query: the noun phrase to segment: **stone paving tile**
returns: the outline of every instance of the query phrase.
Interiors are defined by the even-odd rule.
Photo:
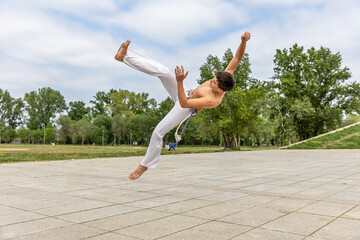
[[[232,239],[233,240],[301,240],[305,237],[301,235],[298,235],[276,231],[269,230],[260,228],[256,228]]]
[[[174,215],[176,216],[172,216],[133,226],[116,231],[114,232],[128,236],[135,237],[142,239],[153,239],[161,237],[195,226],[206,222],[207,221],[202,219],[185,216]]]
[[[188,199],[190,200],[186,200],[175,203],[164,205],[158,207],[152,208],[155,210],[167,212],[172,213],[180,213],[207,206],[212,205],[216,203],[215,201],[211,201],[199,199]]]
[[[244,190],[248,190],[257,192],[261,192],[277,188],[277,186],[275,185],[270,185],[269,183],[267,184],[259,184],[246,187],[242,188]]]
[[[121,205],[114,205],[116,206],[111,206],[105,207],[89,210],[78,212],[57,216],[57,218],[64,220],[69,221],[76,223],[81,223],[90,221],[107,217],[109,217],[121,214],[139,210],[139,208]]]
[[[11,225],[5,226],[0,227],[0,239],[4,240],[7,239],[18,237],[25,235],[46,231],[52,229],[61,227],[69,225],[71,225],[71,223],[51,218],[45,218],[47,219],[42,219],[25,222]]]
[[[271,230],[275,230],[284,232],[293,233],[306,236],[312,233],[318,229],[322,227],[334,219],[333,217],[301,213],[292,213],[264,225],[261,227]]]
[[[262,205],[269,207],[282,210],[284,212],[292,212],[309,205],[315,202],[316,201],[304,199],[291,198],[289,197],[285,197],[280,199],[265,203]]]
[[[122,235],[114,233],[105,233],[107,234],[98,235],[93,237],[87,238],[85,239],[88,240],[136,240],[139,238],[135,238]]]
[[[166,217],[172,215],[172,214],[157,211],[145,209],[140,211],[132,212],[111,217],[103,218],[105,219],[96,220],[84,223],[84,225],[90,226],[109,231],[112,231],[127,227],[138,224],[158,219]]]
[[[330,199],[334,199],[339,200],[350,201],[360,203],[360,192],[350,192],[344,191],[333,195],[327,198]]]
[[[317,188],[313,188],[313,189],[306,190],[292,195],[300,197],[305,197],[317,199],[322,199],[337,193],[337,191],[321,189]]]
[[[346,213],[341,217],[355,219],[360,220],[360,207],[359,205],[357,206]]]
[[[205,207],[185,212],[183,215],[197,217],[212,220],[226,216],[249,208],[251,206],[234,203],[234,201],[229,201],[227,202],[219,203]]]
[[[283,198],[279,196],[275,196],[263,195],[259,193],[260,194],[253,194],[243,197],[235,199],[230,201],[231,202],[234,204],[240,204],[250,206],[255,206],[267,203],[281,198]]]
[[[198,199],[213,201],[222,202],[233,199],[243,197],[249,195],[244,193],[239,192],[223,191],[218,190],[213,193],[209,195],[198,197]]]
[[[119,196],[115,197],[110,197],[106,198],[106,201],[112,203],[126,203],[143,200],[155,198],[160,197],[160,195],[149,192],[136,192],[136,193],[128,195]]]
[[[14,200],[11,202],[6,204],[9,206],[25,210],[33,210],[47,208],[59,206],[81,202],[83,199],[72,197],[63,196],[57,195],[53,195],[49,196],[32,198],[24,198],[16,200]]]
[[[315,233],[311,236],[316,237],[327,239],[336,240],[356,240],[360,239],[360,221],[358,220],[346,219],[342,218],[338,218]]]
[[[0,217],[6,215],[20,213],[23,211],[15,208],[14,208],[6,206],[0,205]]]
[[[214,221],[207,223],[170,235],[159,239],[164,240],[182,240],[187,239],[206,240],[210,240],[229,239],[235,236],[251,229],[251,227],[243,226],[227,223]]]
[[[282,186],[280,187],[274,188],[267,191],[267,192],[271,193],[275,193],[283,195],[290,195],[301,192],[307,189],[305,188],[298,187],[286,186]]]
[[[46,216],[30,212],[22,211],[18,211],[18,212],[11,214],[0,216],[0,226],[8,225],[16,223],[24,222],[26,221],[39,219],[44,218],[46,218]]]
[[[111,203],[107,203],[98,201],[88,200],[84,200],[83,202],[60,206],[49,208],[42,209],[38,210],[34,210],[33,212],[46,215],[49,216],[63,215],[69,213],[77,212],[87,210],[103,207],[111,205]]]
[[[184,197],[168,196],[160,196],[162,197],[157,197],[149,199],[143,200],[127,203],[123,204],[126,206],[129,206],[141,208],[149,208],[163,205],[177,202],[182,201],[187,199],[189,199]]]
[[[358,185],[356,186],[349,187],[348,189],[345,190],[352,192],[360,192],[360,185]]]
[[[320,186],[324,183],[320,183],[308,181],[299,181],[301,182],[297,182],[289,185],[289,186],[296,187],[304,188],[309,189],[319,186]]]
[[[285,215],[287,213],[285,213],[278,209],[274,209],[265,207],[253,207],[255,208],[247,209],[242,211],[222,218],[218,219],[220,221],[224,221],[224,222],[241,224],[243,225],[256,227]]]
[[[78,224],[73,224],[75,225],[71,225],[42,232],[28,235],[21,237],[13,239],[14,240],[68,240],[74,240],[81,239],[104,233],[104,231],[97,229],[85,226]]]
[[[299,210],[299,212],[310,213],[322,215],[333,216],[339,216],[346,212],[355,206],[355,204],[336,203],[332,202],[328,202],[320,201]]]

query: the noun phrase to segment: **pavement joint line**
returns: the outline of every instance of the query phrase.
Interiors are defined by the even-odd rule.
[[[356,204],[359,202],[355,202],[346,200],[330,199],[325,199],[328,197],[333,195],[330,195],[324,198],[315,198],[303,196],[299,196],[292,194],[287,195],[287,194],[274,193],[261,191],[261,192],[249,190],[233,189],[226,189],[215,187],[204,187],[202,186],[200,187],[196,185],[190,185],[185,184],[179,186],[185,186],[197,188],[202,189],[211,189],[229,192],[233,192],[246,193],[250,195],[256,194],[260,195],[271,196],[288,197],[297,199],[316,200],[325,200],[328,202],[347,203],[352,203]],[[307,191],[317,187],[315,187],[307,189],[303,190],[303,191]],[[302,191],[298,192],[298,193],[302,192]],[[338,193],[333,193],[335,194],[339,193],[337,192]]]
[[[318,202],[322,202],[322,200],[321,200],[314,202],[294,210],[295,211],[290,211],[282,216],[280,216],[267,222],[255,227],[253,226],[249,226],[254,228],[255,229],[259,228],[273,231],[277,231],[285,233],[296,234],[294,233],[276,230],[272,229],[262,228],[262,226],[279,219],[289,215],[293,213],[295,213],[302,209],[303,209]],[[305,212],[299,212],[302,213],[317,216],[324,216],[329,217],[333,217],[335,218],[328,223],[316,230],[315,232],[319,230],[337,219],[338,218],[347,212],[356,207],[355,205],[354,207],[345,212],[339,216],[337,217],[321,214],[317,214]],[[259,206],[275,209],[277,208],[267,207],[269,206],[264,206],[265,203],[259,205],[257,205],[251,208],[259,207]],[[298,235],[303,236],[306,238],[312,235],[313,233],[309,234],[311,235],[304,235],[295,233]],[[254,229],[251,229],[247,231],[240,234],[234,237],[236,237],[245,234],[245,233],[250,231]],[[280,199],[275,199],[273,200],[266,203],[268,203],[279,200]],[[231,215],[235,213],[233,213],[228,215],[226,216],[229,216]],[[245,210],[240,211],[241,212]],[[248,225],[243,225],[246,226]]]
[[[342,216],[353,209],[360,205],[359,203],[358,205],[356,205],[342,214],[336,217],[332,220],[323,226],[319,228],[312,233],[305,237],[309,237],[315,233],[319,231],[326,226],[338,219],[342,217],[340,216]],[[354,220],[356,220],[355,218]]]

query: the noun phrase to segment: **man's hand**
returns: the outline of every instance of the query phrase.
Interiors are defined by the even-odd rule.
[[[187,77],[188,73],[188,70],[185,75],[184,73],[184,69],[182,65],[181,67],[181,69],[178,65],[175,70],[175,74],[177,82],[180,83],[178,82],[183,82],[183,80]]]
[[[242,42],[243,41],[247,41],[251,38],[251,34],[249,32],[245,32],[241,37]]]

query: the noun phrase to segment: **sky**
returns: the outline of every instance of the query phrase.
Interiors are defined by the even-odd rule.
[[[0,89],[8,90],[14,98],[24,97],[25,93],[47,87],[60,91],[67,103],[71,101],[82,101],[88,104],[98,90],[107,92],[111,89],[125,89],[136,92],[145,92],[159,102],[169,96],[157,78],[138,72],[113,58],[122,42],[132,40],[130,48],[163,64],[171,70],[177,65],[182,65],[190,72],[184,83],[191,88],[196,88],[200,73],[199,69],[209,54],[221,57],[228,48],[235,52],[241,41],[241,35],[248,30],[252,36],[247,45],[246,51],[249,55],[253,77],[262,80],[269,80],[273,74],[273,59],[277,49],[289,48],[296,43],[307,48],[327,47],[334,53],[340,52],[343,60],[343,66],[349,67],[352,74],[352,80],[360,81],[360,1],[354,0],[166,0],[0,0]]]

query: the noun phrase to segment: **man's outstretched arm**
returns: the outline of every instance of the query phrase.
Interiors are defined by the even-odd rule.
[[[207,98],[202,97],[204,98],[190,99],[188,100],[185,94],[183,85],[183,81],[186,77],[188,73],[184,74],[184,70],[182,66],[181,67],[181,68],[177,66],[175,70],[176,80],[177,80],[178,94],[179,102],[182,108],[194,108],[199,109],[208,108],[212,108],[217,106],[216,102],[213,101]]]
[[[230,62],[225,71],[230,73],[233,74],[237,66],[240,62],[244,54],[246,47],[246,42],[250,39],[251,35],[249,32],[246,32],[242,35],[241,39],[241,43],[237,50],[236,54]]]

